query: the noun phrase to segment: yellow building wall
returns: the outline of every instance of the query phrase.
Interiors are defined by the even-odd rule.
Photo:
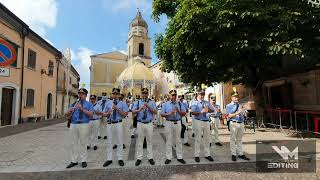
[[[109,74],[111,82],[111,83],[115,83],[117,78],[119,77],[122,72],[126,67],[126,65],[122,64],[109,64],[109,68],[110,72]]]
[[[106,63],[102,62],[95,62],[94,65],[94,78],[93,82],[99,83],[103,83],[106,82]]]
[[[56,94],[56,70],[57,65],[55,55],[51,53],[28,38],[26,38],[25,47],[25,62],[24,67],[25,65],[24,78],[23,101],[24,107],[22,110],[22,117],[32,116],[33,113],[38,114],[42,116],[46,116],[47,110],[47,97],[50,92],[52,95],[52,115],[55,114]],[[31,69],[27,67],[28,61],[28,50],[29,48],[37,53],[36,58],[36,66],[35,70]],[[27,93],[26,90],[30,88],[35,90],[34,107],[25,107],[26,101],[26,97]],[[49,59],[54,63],[54,67],[53,76],[49,76],[45,74],[41,74],[41,69],[45,69],[48,72]]]

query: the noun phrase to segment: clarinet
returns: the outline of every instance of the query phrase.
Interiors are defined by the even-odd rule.
[[[147,117],[147,110],[145,108],[143,114],[143,119],[146,119]],[[146,97],[143,101],[144,103],[147,102],[148,104]]]
[[[71,121],[73,114],[75,111],[73,111],[69,117],[68,120],[67,125],[68,129],[69,127],[70,129]],[[74,103],[73,108],[80,102],[80,99],[76,99],[78,100]]]

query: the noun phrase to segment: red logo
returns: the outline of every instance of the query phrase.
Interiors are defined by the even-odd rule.
[[[14,63],[17,57],[15,48],[8,42],[3,39],[0,38],[0,67],[3,67],[8,66]]]

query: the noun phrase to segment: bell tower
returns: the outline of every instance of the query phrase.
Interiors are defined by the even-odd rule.
[[[141,60],[148,68],[151,64],[151,48],[150,39],[148,33],[148,26],[146,22],[143,18],[140,11],[139,12],[139,8],[136,16],[132,21],[130,24],[127,44],[128,52],[128,60],[129,66],[135,63],[136,59],[141,59]],[[136,58],[136,57],[140,57],[141,58]]]

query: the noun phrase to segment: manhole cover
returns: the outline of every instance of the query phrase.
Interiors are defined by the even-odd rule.
[[[23,152],[0,152],[0,162],[13,162],[17,160],[19,160],[23,158],[25,158],[31,154],[35,152],[31,151],[25,151]]]

